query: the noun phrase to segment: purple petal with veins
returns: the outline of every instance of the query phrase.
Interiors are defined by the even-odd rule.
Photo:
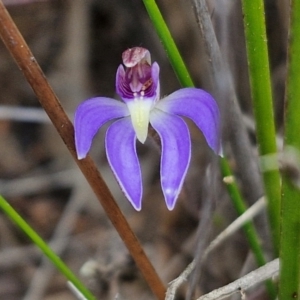
[[[191,155],[191,146],[189,130],[185,122],[180,117],[166,113],[156,109],[154,109],[150,116],[150,123],[160,136],[162,149],[161,164],[161,183],[163,192],[168,209],[171,210],[174,208],[175,204],[182,187],[189,164]]]
[[[192,88],[183,88],[171,94],[157,103],[156,108],[166,112],[183,116],[190,118],[198,127],[202,132],[209,146],[218,154],[220,154],[220,116],[217,104],[212,96],[208,93],[200,89]]]
[[[108,128],[105,140],[107,157],[114,174],[120,185],[122,190],[135,209],[139,211],[141,210],[142,191],[142,183],[141,170],[136,151],[136,135],[133,129],[130,118],[128,117],[116,121]]]
[[[120,65],[117,70],[116,77],[116,91],[125,102],[130,101],[134,99],[141,99],[146,98],[151,99],[154,101],[159,98],[159,67],[155,61],[151,66],[147,63],[138,64],[132,68],[128,68],[124,69],[123,65]]]
[[[79,105],[75,113],[74,121],[75,133],[75,142],[78,159],[82,159],[85,158],[91,146],[93,138],[101,126],[112,119],[124,117],[130,115],[127,106],[123,103],[114,99],[102,97],[97,97],[85,101]]]

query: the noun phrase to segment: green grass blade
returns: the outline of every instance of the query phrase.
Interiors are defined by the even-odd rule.
[[[275,136],[275,129],[272,97],[269,64],[266,33],[263,0],[243,0],[242,3],[243,8],[245,32],[250,81],[256,125],[257,137],[260,155],[265,155],[277,152]],[[280,183],[280,175],[277,167],[273,170],[264,172],[263,177],[265,190],[267,197],[267,204],[270,224],[275,252],[277,254],[279,249],[280,205],[281,188]]]
[[[281,209],[281,237],[280,260],[281,266],[280,273],[279,300],[292,299],[300,299],[300,208],[300,191],[292,185],[288,177],[284,177],[283,180]],[[293,147],[295,151],[300,151],[300,60],[300,0],[291,0],[290,42],[288,52],[288,72],[286,92],[285,147]]]
[[[27,223],[11,206],[0,194],[0,207],[11,220],[14,223],[33,241],[36,246],[40,248],[42,252],[46,255],[55,267],[67,278],[86,299],[91,300],[95,300],[95,298],[87,288],[83,284],[73,273],[63,262],[51,249],[43,240]]]

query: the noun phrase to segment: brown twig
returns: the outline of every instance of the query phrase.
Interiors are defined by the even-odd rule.
[[[140,244],[125,218],[108,188],[97,169],[92,159],[89,157],[83,160],[77,160],[76,152],[74,144],[74,130],[71,122],[62,107],[30,50],[4,6],[2,1],[0,0],[0,35],[4,43],[34,91],[42,106],[48,115],[65,144],[96,195],[98,199],[129,251],[148,284],[158,299],[162,300],[165,296],[165,288],[152,265],[147,257]]]

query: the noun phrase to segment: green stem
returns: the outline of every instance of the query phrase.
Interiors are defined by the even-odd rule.
[[[244,18],[244,22],[246,42],[248,58],[249,72],[251,88],[256,125],[257,137],[260,155],[272,154],[277,152],[275,136],[275,130],[272,98],[268,54],[263,0],[242,0]],[[275,170],[264,172],[263,177],[265,190],[267,197],[267,204],[270,224],[275,252],[278,253],[279,245],[279,231],[280,201],[280,176],[277,166]]]
[[[51,249],[43,240],[26,222],[10,205],[1,195],[0,198],[0,207],[11,220],[13,222],[34,242],[56,267],[77,289],[86,299],[91,300],[96,299],[91,293],[84,285],[73,273],[63,262]]]
[[[280,258],[281,262],[279,294],[279,299],[300,299],[300,255],[300,193],[299,189],[295,188],[287,176],[283,178],[281,210],[281,239]],[[299,136],[300,128],[300,75],[300,0],[291,0],[291,7],[290,40],[288,55],[288,71],[286,91],[286,97],[285,143],[285,147],[294,147],[295,151],[300,151],[300,140]]]
[[[181,85],[185,87],[193,87],[194,84],[184,62],[173,39],[171,34],[155,1],[156,0],[143,0],[144,4],[146,8],[150,18],[162,43],[170,61],[170,62]]]
[[[194,85],[187,69],[176,46],[165,22],[154,0],[143,0],[149,15],[166,51],[170,60],[172,66],[182,86],[187,87],[193,87]],[[253,223],[249,222],[244,225],[244,231],[250,246],[253,252],[258,265],[261,266],[266,263],[256,230]],[[247,207],[243,199],[235,182],[226,185],[237,213],[240,215],[246,211]],[[233,176],[227,161],[225,158],[221,158],[221,168],[223,177]],[[269,294],[272,298],[275,298],[276,292],[274,285],[271,281],[267,281],[267,287]]]
[[[236,183],[233,177],[228,163],[226,159],[221,158],[221,169],[223,178],[232,178],[231,182],[226,182],[226,186],[235,208],[239,215],[243,214],[247,210],[247,206],[246,206],[240,193]],[[246,236],[251,249],[253,251],[256,262],[259,267],[265,265],[266,263],[262,249],[254,226],[252,222],[248,222],[244,224],[243,229]],[[271,297],[271,299],[275,299],[277,293],[274,285],[271,280],[267,280],[266,285],[268,292]]]

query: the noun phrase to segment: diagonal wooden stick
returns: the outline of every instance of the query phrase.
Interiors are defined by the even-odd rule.
[[[202,296],[195,300],[220,300],[228,297],[236,293],[241,293],[257,284],[261,283],[268,279],[273,279],[278,276],[280,263],[279,262],[279,258],[278,258],[251,272],[231,283]],[[243,299],[245,298],[240,298]]]
[[[74,131],[73,126],[67,115],[64,111],[41,69],[16,26],[4,6],[2,0],[0,0],[0,36],[9,51],[34,91],[42,106],[48,115],[59,134],[88,182],[102,205],[107,215],[119,234],[151,289],[159,300],[163,300],[165,296],[165,288],[142,248],[138,240],[129,225],[108,188],[97,169],[92,159],[89,157],[83,160],[77,160],[76,152],[74,144]]]

